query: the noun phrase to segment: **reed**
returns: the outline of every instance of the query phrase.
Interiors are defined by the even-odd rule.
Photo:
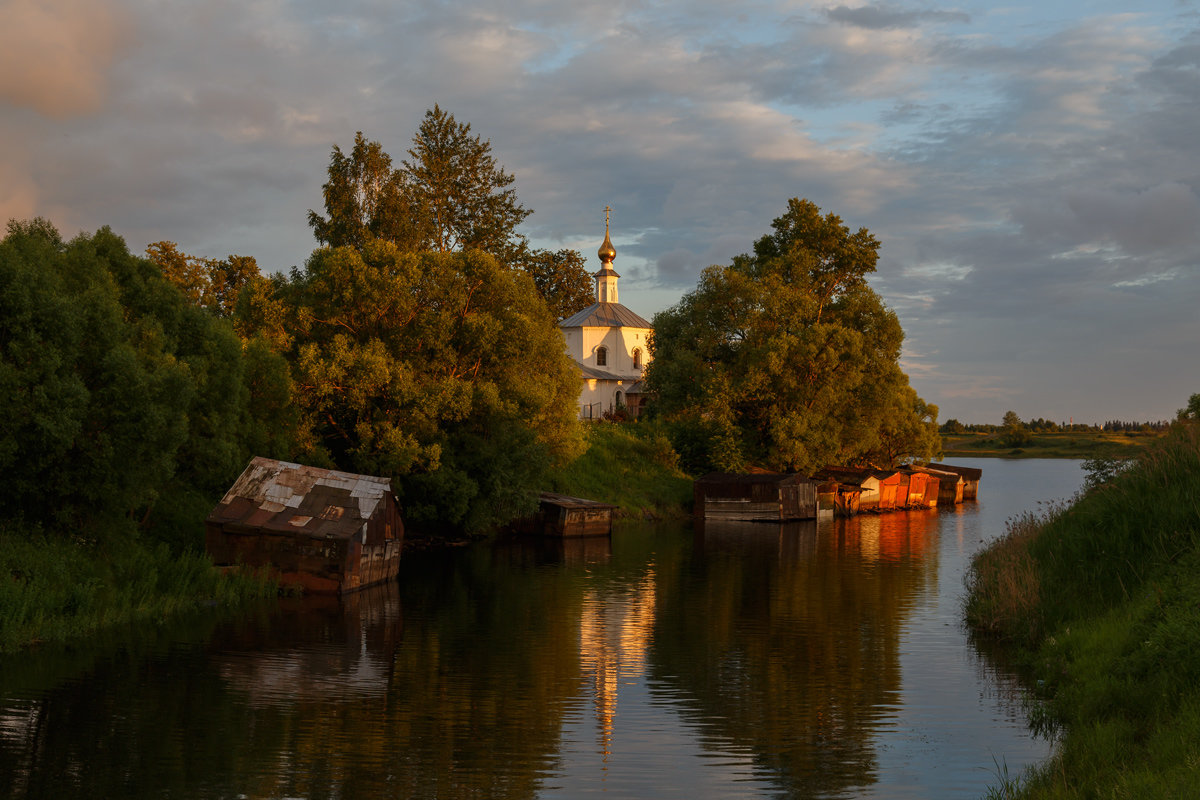
[[[204,555],[193,552],[174,553],[165,544],[142,541],[130,531],[111,532],[98,542],[89,542],[43,531],[37,527],[10,523],[0,529],[0,650],[11,651],[40,642],[64,641],[98,631],[106,627],[146,619],[160,619],[183,610],[205,606],[227,606],[277,594],[277,586],[263,575],[221,575]]]
[[[991,796],[1051,798],[1114,797],[1158,798],[1191,796],[1200,770],[1200,546],[1200,425],[1179,423],[1155,446],[1146,450],[1128,467],[1077,496],[1071,504],[1014,521],[1005,536],[975,558],[968,577],[967,619],[978,631],[996,634],[1012,643],[1034,680],[1035,724],[1058,737],[1053,759],[1015,783],[1005,775]]]

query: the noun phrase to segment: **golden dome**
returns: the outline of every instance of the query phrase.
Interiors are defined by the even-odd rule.
[[[598,250],[598,256],[603,264],[610,264],[615,258],[616,252],[609,235],[609,218],[610,208],[606,207],[605,211],[606,215],[606,229],[605,238],[603,243]]]

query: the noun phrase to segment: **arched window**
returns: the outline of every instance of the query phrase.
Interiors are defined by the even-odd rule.
[[[596,360],[597,366],[607,366],[607,348],[603,346],[597,348],[596,353]]]
[[[635,348],[632,355],[633,357],[633,369],[640,369],[642,365],[642,356],[640,348]]]

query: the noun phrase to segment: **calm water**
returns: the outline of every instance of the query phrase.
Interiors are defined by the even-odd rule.
[[[1006,518],[1075,492],[1084,476],[1076,461],[955,460],[984,470],[979,501],[956,508],[787,526],[728,527],[697,532],[684,525],[629,526],[608,539],[566,543],[496,542],[439,554],[406,555],[400,583],[349,600],[284,603],[233,620],[204,616],[109,635],[66,650],[50,649],[0,660],[0,792],[12,797],[329,798],[570,798],[603,794],[609,798],[864,797],[958,798],[982,795],[1002,764],[1011,772],[1046,756],[1048,745],[1027,732],[1015,678],[972,647],[959,621],[963,572],[977,548],[1003,532]]]

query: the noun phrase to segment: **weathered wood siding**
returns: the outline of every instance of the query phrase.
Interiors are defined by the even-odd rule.
[[[733,473],[713,473],[696,480],[694,484],[694,514],[704,519],[738,521],[775,521],[817,518],[817,482],[798,475],[771,473],[737,474]]]

